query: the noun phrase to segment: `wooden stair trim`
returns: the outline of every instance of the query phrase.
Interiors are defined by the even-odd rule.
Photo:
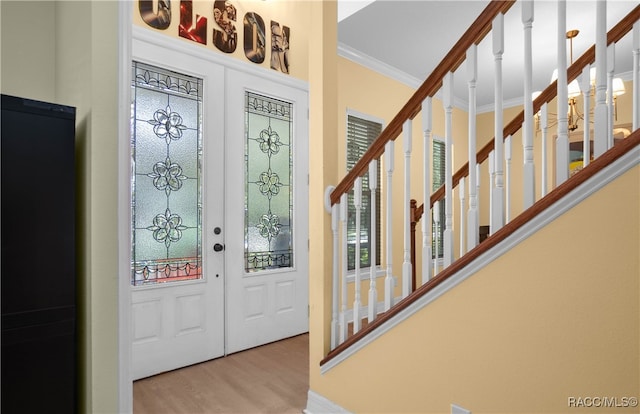
[[[640,144],[640,128],[634,131],[626,138],[549,193],[484,241],[478,245],[404,299],[399,302],[388,311],[380,315],[365,328],[348,338],[334,349],[319,363],[321,367],[354,344],[361,340],[386,322],[406,309],[420,298],[433,290],[472,262],[504,240],[544,211],[549,208],[572,191]]]

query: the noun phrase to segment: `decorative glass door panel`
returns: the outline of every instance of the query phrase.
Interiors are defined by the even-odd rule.
[[[216,251],[215,246],[225,244],[224,211],[224,98],[224,67],[167,45],[133,38],[131,128],[131,271],[132,377],[137,379],[208,360],[224,355],[224,305],[225,253]]]
[[[293,200],[293,170],[292,165],[293,155],[291,142],[292,130],[292,104],[287,102],[249,92],[245,92],[245,136],[246,140],[245,151],[246,182],[245,199],[245,272],[252,272],[270,269],[291,267],[293,262],[292,224]]]
[[[201,192],[202,136],[202,80],[133,61],[132,86],[132,131],[131,148],[133,172],[131,185],[132,211],[132,285],[138,285],[202,278],[202,197]]]
[[[308,331],[308,121],[307,117],[308,97],[306,86],[285,81],[269,72],[251,73],[235,70],[227,70],[225,118],[226,119],[225,170],[227,179],[225,189],[226,264],[227,353],[231,353],[285,338]]]

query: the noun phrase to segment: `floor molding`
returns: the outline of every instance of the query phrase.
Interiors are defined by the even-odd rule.
[[[332,401],[317,393],[309,389],[308,393],[308,397],[307,406],[303,411],[304,414],[330,414],[350,414],[350,412]]]

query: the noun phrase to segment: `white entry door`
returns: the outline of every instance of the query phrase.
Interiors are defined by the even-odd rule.
[[[137,379],[211,359],[308,331],[308,92],[305,84],[262,69],[259,76],[250,65],[246,71],[229,67],[245,67],[230,63],[170,39],[159,41],[137,39],[133,40],[132,89],[131,185],[132,213],[132,378]]]
[[[227,70],[226,134],[227,140],[226,170],[228,179],[225,198],[226,216],[227,337],[227,354],[300,334],[308,331],[308,94],[306,90],[238,71]]]
[[[224,68],[211,62],[153,44],[133,40],[131,157],[132,163],[132,339],[133,379],[141,378],[224,355],[224,235],[222,231],[224,224]]]

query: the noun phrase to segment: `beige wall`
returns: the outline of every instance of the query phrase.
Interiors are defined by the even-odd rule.
[[[568,409],[568,397],[611,396],[636,396],[639,388],[640,310],[639,258],[640,240],[638,236],[640,203],[638,191],[628,191],[639,186],[640,167],[636,167],[499,258],[454,289],[341,364],[315,380],[313,389],[352,412],[365,413],[406,413],[449,412],[451,402],[475,412],[528,413],[586,412],[593,409]],[[593,222],[593,217],[607,217],[606,226],[584,225]],[[598,412],[634,412],[638,409],[600,408]],[[611,200],[616,200],[616,215],[610,213]]]
[[[2,2],[2,93],[71,105],[77,108],[76,147],[78,186],[78,276],[80,355],[80,407],[82,412],[113,413],[118,411],[118,388],[117,377],[118,357],[117,234],[117,124],[118,2],[50,2]]]
[[[22,2],[18,1],[2,1],[0,5],[2,12],[1,30],[2,34],[1,54],[2,70],[1,85],[3,94],[11,95],[52,102],[55,98],[55,33],[56,29],[55,16],[55,3],[47,1]]]
[[[309,25],[310,39],[309,75],[310,89],[310,112],[309,167],[310,171],[309,188],[309,237],[310,241],[309,274],[310,382],[310,388],[314,390],[319,377],[319,362],[329,350],[329,332],[331,313],[331,250],[332,240],[330,219],[324,208],[324,192],[327,186],[334,184],[338,178],[337,170],[338,162],[336,158],[337,148],[337,113],[336,108],[338,96],[337,81],[337,56],[335,52],[337,43],[337,13],[336,2],[311,2],[309,11],[313,17]]]
[[[282,26],[290,27],[289,54],[291,76],[304,80],[308,80],[309,62],[309,25],[310,21],[309,4],[305,1],[283,0],[271,0],[267,2],[262,0],[230,0],[231,4],[236,7],[237,15],[237,21],[233,22],[238,34],[238,43],[235,51],[228,55],[245,62],[254,65],[270,68],[271,51],[271,36],[270,21],[276,21]],[[152,28],[143,21],[140,15],[137,1],[131,2],[133,6],[133,19],[134,25],[141,26],[160,34],[180,39],[185,42],[193,43],[216,54],[227,55],[216,48],[212,41],[213,35],[213,29],[220,30],[214,20],[213,11],[214,0],[194,0],[193,5],[193,20],[198,15],[207,19],[207,40],[205,45],[180,37],[178,28],[180,21],[179,1],[171,1],[171,13],[172,17],[170,26],[164,30],[159,30]],[[263,64],[256,64],[247,59],[244,53],[243,17],[248,12],[255,12],[263,18],[266,28],[266,56]]]

